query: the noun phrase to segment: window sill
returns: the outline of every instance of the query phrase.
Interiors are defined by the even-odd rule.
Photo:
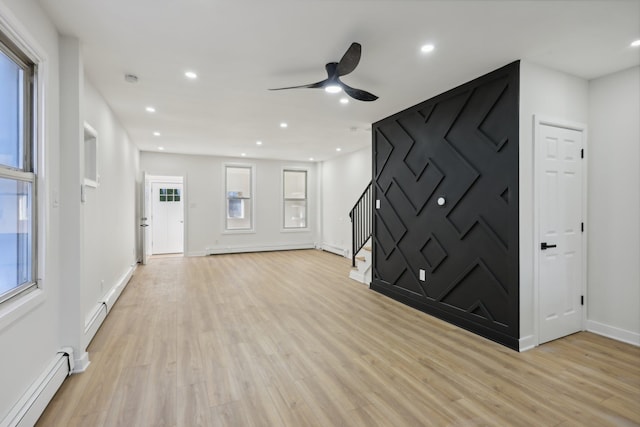
[[[309,232],[312,230],[308,227],[304,227],[306,228],[281,228],[280,232],[283,233],[300,233]]]
[[[13,299],[5,302],[0,305],[0,331],[4,329],[30,312],[45,301],[45,293],[41,288],[37,288],[25,294],[17,296]]]
[[[221,233],[225,235],[238,234],[254,234],[257,232],[253,229],[249,229],[243,230],[244,229],[240,229],[236,230],[225,230]]]

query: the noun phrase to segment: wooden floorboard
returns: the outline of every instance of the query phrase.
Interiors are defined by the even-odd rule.
[[[432,426],[625,426],[640,425],[640,348],[588,333],[578,333],[521,354],[389,299],[348,278],[350,263],[345,258],[314,250],[224,255],[191,258],[159,257],[139,268],[89,347],[91,363],[87,371],[67,379],[38,422],[38,426]]]

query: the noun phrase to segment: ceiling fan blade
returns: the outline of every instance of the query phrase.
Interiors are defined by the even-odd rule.
[[[343,76],[348,74],[355,70],[360,60],[361,56],[361,44],[354,42],[347,50],[341,59],[337,66],[338,76]]]
[[[318,82],[310,84],[289,87],[275,88],[267,89],[272,91],[279,90],[293,89],[300,88],[322,88],[327,83],[327,79],[325,79],[325,80]]]
[[[342,82],[343,91],[356,100],[365,101],[375,101],[378,97],[378,96],[363,90],[350,87]]]

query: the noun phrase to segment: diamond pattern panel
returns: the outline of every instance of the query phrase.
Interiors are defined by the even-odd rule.
[[[373,141],[375,199],[380,200],[380,208],[374,211],[374,255],[372,288],[404,302],[512,347],[517,346],[518,332],[518,114],[519,63],[516,62],[374,124]],[[418,273],[422,268],[426,273],[426,281],[420,281]]]

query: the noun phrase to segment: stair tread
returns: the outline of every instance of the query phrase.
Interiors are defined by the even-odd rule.
[[[355,259],[361,261],[366,261],[366,258],[363,256],[356,256]]]
[[[365,246],[362,248],[366,251],[371,252],[372,250],[371,246]]]

